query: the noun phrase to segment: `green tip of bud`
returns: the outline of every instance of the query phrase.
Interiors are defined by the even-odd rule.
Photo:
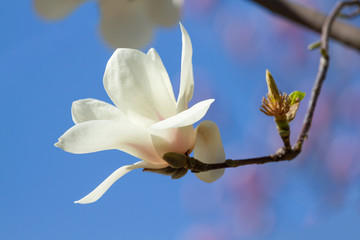
[[[310,44],[309,44],[307,48],[309,49],[307,50],[313,50],[319,48],[321,46],[321,42],[319,41],[315,41],[317,42],[314,42]]]
[[[290,100],[290,104],[292,105],[303,100],[306,94],[303,92],[297,91],[292,92],[289,96]]]
[[[266,73],[266,80],[268,88],[268,93],[269,97],[274,98],[272,99],[278,100],[280,98],[280,94],[274,79],[269,70],[267,68]]]
[[[295,117],[298,109],[300,105],[300,101],[301,101],[304,99],[305,95],[305,93],[298,91],[294,91],[289,95],[290,103],[290,109],[288,113],[286,115],[289,122],[293,120]]]

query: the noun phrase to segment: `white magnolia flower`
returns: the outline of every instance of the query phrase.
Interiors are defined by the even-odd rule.
[[[179,94],[176,102],[171,83],[165,67],[155,49],[150,49],[147,54],[133,49],[117,49],[107,63],[103,80],[105,89],[115,106],[95,99],[86,99],[75,101],[72,106],[72,118],[76,125],[71,128],[63,134],[55,145],[70,153],[87,153],[111,149],[118,149],[143,160],[131,165],[123,166],[115,171],[94,190],[76,203],[90,203],[99,199],[115,181],[130,171],[138,168],[159,169],[170,166],[161,158],[166,152],[189,153],[194,150],[194,157],[207,163],[216,163],[225,161],[225,155],[220,135],[216,124],[210,121],[204,121],[194,130],[192,125],[203,117],[214,100],[210,99],[198,103],[188,109],[188,104],[192,97],[194,88],[192,64],[192,47],[190,39],[185,29],[180,23],[182,34],[182,45],[181,80]],[[206,182],[214,181],[223,175],[224,169],[196,173],[197,177]]]
[[[158,25],[163,26],[170,26],[179,21],[180,15],[180,9],[184,0],[97,0],[100,11],[101,18],[100,25],[100,30],[104,37],[107,43],[114,47],[140,48],[149,42],[152,38],[154,27]],[[81,4],[90,0],[34,0],[35,7],[38,13],[46,19],[55,20],[63,18],[70,14]]]

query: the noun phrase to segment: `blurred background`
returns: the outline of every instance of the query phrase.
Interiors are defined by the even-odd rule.
[[[73,125],[70,110],[72,101],[84,98],[92,98],[111,102],[103,88],[102,79],[106,63],[114,50],[105,43],[98,30],[99,10],[95,1],[86,2],[67,17],[58,21],[47,21],[37,14],[32,1],[2,1],[0,12],[0,79],[1,83],[0,148],[1,157],[0,176],[0,239],[101,239],[182,240],[329,239],[360,239],[360,107],[360,53],[332,41],[330,47],[331,60],[328,75],[316,110],[313,124],[302,154],[294,161],[227,169],[224,176],[215,183],[209,184],[200,181],[191,173],[178,180],[172,180],[168,177],[136,170],[122,178],[95,204],[79,205],[72,203],[87,194],[118,167],[138,161],[131,156],[115,150],[81,155],[67,153],[53,146],[59,136]],[[296,118],[291,124],[293,141],[299,132],[318,67],[319,51],[307,51],[307,45],[319,39],[318,35],[275,16],[249,1],[237,0],[185,0],[181,21],[192,39],[195,86],[194,97],[190,105],[208,98],[216,99],[205,118],[216,122],[220,129],[227,158],[237,159],[262,156],[274,153],[281,145],[273,120],[259,111],[261,99],[267,92],[265,80],[265,68],[270,70],[282,91],[289,92],[299,90],[307,93]],[[180,28],[176,25],[170,28],[157,28],[153,40],[143,50],[153,47],[158,51],[167,69],[177,95],[180,77],[181,35]],[[326,13],[330,11],[336,0],[301,1],[297,1]],[[360,26],[359,17],[350,23]]]

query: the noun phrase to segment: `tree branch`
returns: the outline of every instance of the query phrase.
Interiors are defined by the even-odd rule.
[[[252,2],[256,3],[270,11],[288,19],[294,22],[310,29],[316,32],[320,33],[323,26],[327,17],[324,14],[312,9],[299,4],[284,0],[249,0]],[[339,21],[335,21],[331,26],[331,32],[330,37],[348,46],[360,51],[360,43],[359,39],[360,33],[360,29],[356,27]],[[356,11],[350,16],[354,17]]]
[[[287,147],[281,148],[273,155],[257,158],[248,159],[242,160],[228,160],[224,163],[216,164],[204,164],[204,171],[229,167],[234,167],[251,164],[262,164],[270,162],[275,162],[289,160],[293,159],[301,152],[303,143],[307,137],[311,126],[313,116],[317,102],[323,83],[325,79],[329,64],[329,44],[330,30],[333,25],[336,18],[340,13],[343,8],[347,6],[360,6],[360,1],[351,1],[347,2],[338,2],[328,17],[326,18],[322,28],[321,41],[321,46],[320,53],[321,53],[318,73],[313,88],[306,116],[305,117],[302,129],[300,133],[297,141],[291,150]],[[199,171],[201,169],[194,169],[195,171]],[[360,35],[358,35],[358,41],[360,44],[359,37]],[[273,2],[280,2],[278,1],[270,1]],[[261,0],[254,0],[259,1]]]
[[[322,28],[319,69],[313,88],[306,116],[305,116],[302,129],[295,144],[292,148],[289,142],[284,141],[284,147],[280,148],[275,154],[267,156],[256,158],[233,160],[229,159],[222,163],[207,164],[185,154],[171,153],[166,153],[163,158],[171,166],[164,169],[143,169],[146,171],[150,171],[170,175],[174,178],[178,178],[186,174],[187,170],[191,170],[193,172],[201,172],[218,169],[242,166],[252,164],[262,164],[271,162],[288,161],[292,160],[298,156],[302,149],[303,142],[307,139],[308,133],[310,129],[317,101],[320,94],[321,88],[325,79],[329,64],[329,44],[330,30],[336,18],[340,14],[342,9],[347,6],[360,6],[360,1],[351,1],[347,2],[338,2],[328,17],[326,18]],[[280,2],[274,0],[271,2]]]
[[[329,63],[329,56],[328,51],[329,45],[328,47],[331,26],[332,26],[334,22],[336,17],[340,14],[341,10],[346,6],[350,6],[355,5],[360,6],[360,1],[350,1],[348,2],[338,2],[329,16],[326,20],[324,24],[322,29],[321,42],[321,48],[320,50],[321,54],[318,73],[312,92],[311,98],[309,102],[309,106],[304,122],[303,127],[298,139],[295,147],[300,148],[300,151],[304,141],[307,137],[308,132],[310,129],[313,116],[315,109],[316,104],[319,96],[322,85],[325,79]],[[359,33],[358,38],[360,44],[360,35]]]

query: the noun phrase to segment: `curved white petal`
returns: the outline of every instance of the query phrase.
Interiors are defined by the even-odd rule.
[[[148,5],[148,9],[150,17],[155,23],[161,25],[165,26],[169,26],[173,25],[177,22],[179,21],[180,16],[181,8],[183,4],[183,0],[153,0],[149,1],[145,1]]]
[[[146,1],[110,0],[100,0],[99,3],[100,12],[101,16],[100,29],[107,43],[116,48],[122,47],[133,48],[140,48],[144,46],[152,39],[154,23],[149,20],[148,12],[146,8]]]
[[[34,4],[37,11],[42,17],[49,19],[54,19],[52,20],[60,19],[67,16],[68,15],[78,7],[79,5],[88,0],[34,0]]]
[[[193,52],[192,47],[191,40],[187,32],[180,22],[180,26],[182,33],[182,50],[181,69],[181,73],[180,88],[178,97],[177,102],[177,113],[178,113],[187,109],[189,101],[192,99],[194,87],[193,73],[192,58],[192,54]]]
[[[151,48],[147,53],[148,56],[156,63],[165,85],[168,91],[168,93],[174,104],[176,101],[174,94],[174,93],[171,82],[166,69],[164,66],[162,61],[156,50],[153,48]],[[175,105],[174,106],[175,108]]]
[[[210,106],[214,101],[214,99],[209,99],[200,102],[191,107],[191,108],[181,112],[173,116],[161,121],[154,124],[151,127],[155,129],[179,128],[186,126],[191,125],[203,118]]]
[[[164,77],[164,71],[159,67],[159,63],[152,60],[152,57],[145,54],[137,50],[131,49],[117,49],[109,60],[107,64],[104,76],[104,87],[109,96],[118,108],[132,121],[145,125],[149,124],[149,120],[153,123],[166,118],[175,114],[175,104],[174,99],[170,93],[166,77]]]
[[[94,120],[106,120],[121,121],[125,119],[124,114],[116,107],[105,102],[94,99],[88,98],[90,99],[84,99],[73,102],[71,110],[73,122],[76,124],[87,121]]]
[[[200,123],[200,124],[196,129],[196,141],[194,151],[194,157],[199,160],[206,163],[220,163],[225,161],[225,154],[220,134],[218,129],[215,123],[211,121],[205,121]],[[219,170],[214,170],[198,173],[196,173],[196,176],[203,181],[210,183],[216,180],[221,177],[224,173],[225,169],[217,169]]]
[[[126,121],[118,122],[107,120],[94,120],[92,121],[88,121],[75,125],[63,134],[55,145],[65,151],[73,153],[88,153],[112,149],[118,149],[150,163],[159,164],[164,162],[157,154],[153,146],[148,130],[142,127]]]
[[[91,192],[83,198],[77,201],[75,201],[75,203],[84,204],[95,202],[120,178],[129,172],[135,169],[142,168],[150,168],[154,169],[166,167],[166,165],[154,165],[147,163],[143,161],[140,161],[132,165],[128,165],[121,167],[115,171],[108,177],[97,187]]]

